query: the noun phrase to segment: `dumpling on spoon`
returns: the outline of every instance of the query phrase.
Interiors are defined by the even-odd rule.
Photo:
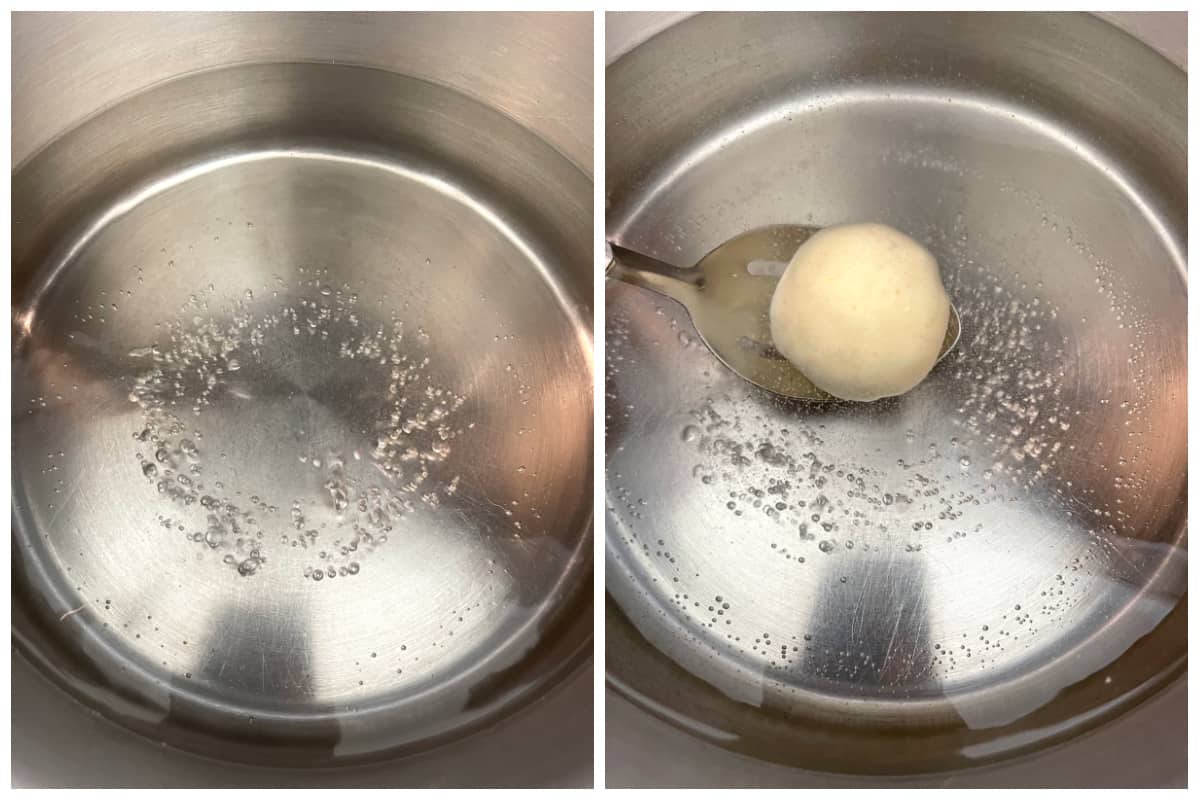
[[[771,333],[776,349],[816,386],[838,398],[863,402],[905,393],[921,382],[937,362],[949,322],[950,300],[944,288],[936,260],[924,247],[899,231],[882,224],[866,223],[828,227],[813,235],[795,252],[773,294],[769,311]]]

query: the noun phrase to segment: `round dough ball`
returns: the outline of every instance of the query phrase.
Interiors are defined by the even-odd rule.
[[[893,228],[880,224],[867,223],[829,227],[815,234],[798,249],[775,289],[770,308],[770,325],[775,347],[819,388],[841,399],[865,401],[906,393],[924,379],[936,363],[948,326],[950,306],[934,257],[918,243]]]

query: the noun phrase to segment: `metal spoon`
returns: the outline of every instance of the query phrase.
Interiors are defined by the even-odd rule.
[[[680,268],[611,243],[606,276],[653,291],[681,303],[687,310],[700,337],[719,360],[748,382],[782,396],[815,401],[827,401],[836,399],[813,384],[773,347],[768,312],[775,286],[794,253],[820,227],[792,225],[774,225],[747,232],[725,242],[707,254],[694,267]],[[945,358],[957,345],[961,331],[959,314],[952,304],[946,335],[938,360]]]

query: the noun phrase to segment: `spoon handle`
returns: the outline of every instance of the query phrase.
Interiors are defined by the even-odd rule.
[[[680,268],[611,243],[606,243],[609,260],[606,269],[606,277],[644,288],[685,303],[692,292],[700,286],[703,272],[694,268]]]

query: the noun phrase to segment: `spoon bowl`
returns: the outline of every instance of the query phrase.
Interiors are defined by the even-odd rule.
[[[724,365],[752,384],[782,396],[812,401],[833,401],[838,399],[817,387],[775,348],[770,332],[769,309],[775,287],[796,250],[821,228],[816,226],[774,225],[752,230],[726,241],[705,255],[694,267],[680,268],[610,243],[611,256],[606,275],[674,299],[686,308],[700,338]],[[961,336],[960,316],[952,303],[946,335],[937,359],[940,363],[956,346]]]

